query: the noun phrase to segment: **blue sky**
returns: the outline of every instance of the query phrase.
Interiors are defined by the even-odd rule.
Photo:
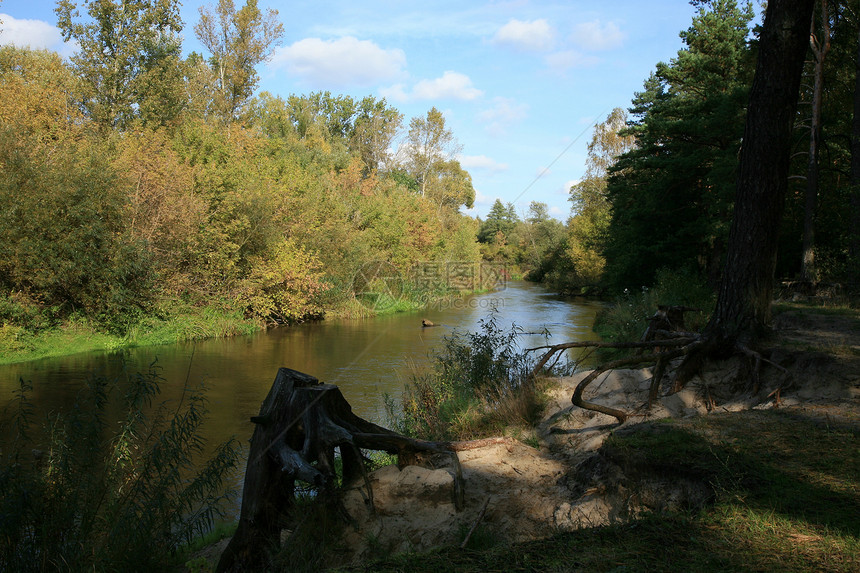
[[[405,115],[404,127],[412,116],[423,116],[433,105],[444,112],[448,126],[462,146],[460,162],[471,174],[478,199],[469,214],[484,217],[495,199],[513,203],[523,216],[532,200],[548,203],[552,215],[563,221],[569,215],[568,188],[583,175],[592,124],[604,120],[613,107],[628,108],[632,98],[659,61],[669,61],[683,46],[678,33],[688,27],[696,10],[686,0],[494,1],[296,0],[289,2],[258,1],[261,8],[277,9],[286,34],[272,59],[258,68],[261,78],[259,89],[283,96],[328,90],[335,94],[384,97]],[[67,57],[75,48],[62,44],[51,2],[36,0],[0,0],[1,42],[56,50]],[[199,7],[216,1],[187,0],[182,3],[184,51],[204,52],[192,31],[199,18]]]

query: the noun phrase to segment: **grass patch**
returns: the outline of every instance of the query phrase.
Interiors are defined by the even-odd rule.
[[[794,411],[754,411],[653,423],[641,429],[615,433],[607,442],[603,453],[614,460],[652,475],[695,477],[712,486],[714,501],[699,511],[647,515],[632,523],[562,533],[546,540],[475,550],[448,547],[418,555],[401,555],[360,568],[364,571],[397,571],[434,572],[441,570],[472,571],[774,571],[823,571],[846,572],[860,570],[860,425],[836,426],[818,417]]]
[[[848,305],[841,304],[837,305],[824,305],[819,302],[791,302],[781,301],[772,303],[772,312],[775,315],[785,312],[795,311],[801,314],[808,313],[808,314],[824,316],[842,316],[855,319],[860,320],[860,309],[854,308]],[[860,324],[857,328],[860,329]]]
[[[32,331],[10,325],[0,326],[0,364],[7,364],[92,351],[109,351],[128,348],[157,345],[219,337],[250,334],[262,330],[262,324],[244,319],[242,311],[215,306],[199,307],[175,305],[156,316],[143,317],[139,322],[130,326],[124,335],[106,333],[93,323],[84,319],[74,318],[54,328]]]

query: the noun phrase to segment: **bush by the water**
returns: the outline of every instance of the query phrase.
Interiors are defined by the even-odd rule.
[[[203,390],[188,391],[177,406],[151,404],[159,392],[159,374],[153,366],[148,373],[128,375],[120,414],[116,413],[118,381],[92,377],[67,413],[50,415],[44,425],[35,422],[35,409],[29,398],[33,387],[22,380],[15,400],[0,419],[0,435],[8,437],[0,454],[0,570],[11,571],[105,571],[164,570],[185,543],[211,529],[223,503],[231,494],[225,487],[225,479],[238,460],[237,443],[232,440],[218,446],[205,463],[199,464],[205,445],[199,431],[206,412]],[[110,423],[119,416],[118,424]]]
[[[543,406],[542,394],[531,374],[535,361],[533,356],[519,347],[518,341],[524,333],[522,328],[514,325],[508,330],[499,327],[497,313],[491,313],[489,317],[480,321],[480,331],[473,333],[456,333],[444,338],[444,347],[434,356],[429,371],[414,373],[406,388],[399,407],[389,396],[386,401],[387,411],[392,424],[397,430],[407,435],[434,440],[465,440],[497,433],[511,427],[530,428],[538,418]],[[556,367],[556,372],[571,368],[570,363]]]

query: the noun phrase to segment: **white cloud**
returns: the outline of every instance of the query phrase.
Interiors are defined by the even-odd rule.
[[[412,99],[443,99],[448,98],[452,99],[469,100],[475,99],[481,96],[483,92],[473,87],[471,79],[467,76],[458,72],[446,71],[441,77],[431,80],[421,80],[413,87]]]
[[[611,22],[603,24],[596,20],[595,21],[582,23],[575,26],[573,36],[571,39],[574,44],[587,51],[597,51],[614,49],[620,47],[623,43],[625,35],[615,23]]]
[[[276,51],[270,64],[274,68],[285,68],[292,74],[303,78],[313,85],[326,87],[331,86],[369,86],[381,81],[389,81],[405,74],[406,58],[405,53],[399,49],[386,50],[371,41],[361,40],[349,36],[333,40],[323,40],[319,38],[306,38]]]
[[[512,19],[498,30],[493,39],[494,43],[525,51],[544,51],[552,48],[555,32],[548,22],[544,19],[529,21],[524,21]]]
[[[491,135],[498,136],[505,134],[508,127],[522,120],[527,116],[528,108],[528,104],[521,104],[510,98],[497,97],[493,99],[493,107],[480,112],[477,116],[478,120],[486,124],[486,129]]]
[[[549,214],[553,217],[561,220],[568,215],[559,207],[554,205],[549,207]]]
[[[444,99],[473,100],[483,95],[483,91],[474,87],[470,78],[463,74],[447,70],[441,77],[430,80],[421,80],[414,85],[410,93],[403,84],[398,84],[379,90],[383,96],[394,101],[403,102],[417,100],[437,100]]]
[[[6,14],[0,14],[0,19],[3,23],[0,27],[0,45],[8,45],[13,44],[19,47],[29,47],[33,49],[50,49],[62,47],[62,36],[60,30],[54,26],[44,21],[31,19],[18,19]]]
[[[500,163],[491,158],[484,155],[477,155],[475,156],[460,156],[458,159],[462,167],[466,169],[484,169],[494,173],[508,170],[509,166],[505,163]]]
[[[581,53],[573,50],[568,50],[546,55],[545,62],[549,68],[557,72],[563,72],[572,68],[576,68],[591,67],[599,63],[599,58]]]

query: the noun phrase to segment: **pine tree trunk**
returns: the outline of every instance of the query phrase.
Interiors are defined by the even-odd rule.
[[[851,196],[851,225],[850,246],[851,256],[850,263],[851,281],[856,284],[860,283],[860,29],[858,29],[857,58],[856,56],[854,105],[851,138],[851,181],[852,185]]]
[[[803,232],[801,277],[804,281],[815,282],[815,216],[817,204],[818,186],[818,170],[819,148],[821,129],[821,110],[823,93],[824,71],[824,60],[830,48],[830,32],[828,8],[827,0],[821,0],[821,12],[822,24],[821,39],[816,39],[813,18],[810,36],[810,46],[814,55],[814,81],[811,111],[811,122],[805,198],[804,227]]]
[[[704,333],[711,343],[711,350],[718,354],[731,349],[738,340],[756,336],[764,332],[769,324],[779,227],[782,218],[787,187],[792,129],[795,118],[798,92],[808,43],[808,36],[814,0],[770,0],[768,6],[760,41],[758,61],[751,91],[741,152],[733,221],[730,232],[726,262],[720,286],[716,309]]]

